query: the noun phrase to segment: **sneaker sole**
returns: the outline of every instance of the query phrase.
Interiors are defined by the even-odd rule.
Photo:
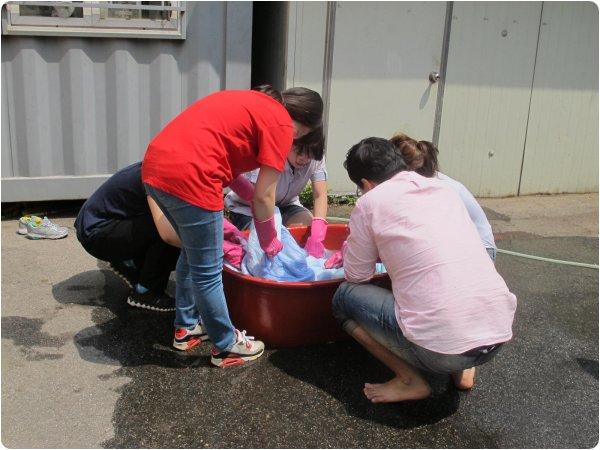
[[[126,300],[128,305],[140,308],[159,312],[170,312],[175,311],[175,308],[167,308],[169,309],[153,307],[145,304],[139,303],[134,300],[130,297]]]
[[[204,341],[205,340],[199,337],[195,339],[185,342],[179,343],[174,340],[173,343],[173,347],[178,350],[182,351],[186,351],[191,350],[201,345]]]
[[[109,264],[108,267],[111,271],[124,281],[129,287],[133,289],[134,287],[131,281],[129,280],[122,274],[117,270],[114,268]]]
[[[243,365],[248,362],[255,360],[262,356],[264,352],[264,348],[258,354],[250,356],[241,356],[237,358],[225,358],[221,360],[217,360],[211,356],[211,363],[216,366],[220,368],[224,368]]]
[[[18,229],[17,232],[18,234],[23,235],[27,235],[28,233],[28,232],[25,228],[24,230],[22,229]]]
[[[68,236],[68,233],[63,235],[55,236],[45,236],[33,234],[29,233],[28,235],[27,233],[27,237],[33,240],[48,239],[53,240],[62,239]],[[22,234],[24,233],[19,233]]]

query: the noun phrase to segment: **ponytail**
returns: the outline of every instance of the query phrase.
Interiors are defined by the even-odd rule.
[[[416,144],[424,156],[423,166],[416,172],[426,177],[434,177],[438,169],[438,160],[437,156],[439,152],[437,148],[431,142],[427,141],[420,141]]]
[[[429,141],[417,141],[404,134],[400,133],[392,137],[390,141],[401,155],[409,169],[415,171],[421,175],[427,177],[433,177],[438,169],[438,162],[437,158],[438,152],[437,148]]]

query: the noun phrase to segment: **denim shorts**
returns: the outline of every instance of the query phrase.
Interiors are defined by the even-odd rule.
[[[370,284],[358,284],[343,282],[335,293],[333,301],[333,314],[347,332],[351,333],[354,327],[359,326],[378,342],[405,361],[418,368],[434,373],[449,374],[480,365],[490,360],[500,350],[501,344],[490,345],[470,350],[461,354],[452,355],[439,353],[429,350],[411,342],[405,338],[398,324],[395,314],[395,300],[393,294],[390,290]]]

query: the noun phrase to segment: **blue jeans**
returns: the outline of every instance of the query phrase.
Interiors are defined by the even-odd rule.
[[[162,191],[145,184],[146,191],[157,203],[174,228],[182,242],[182,250],[176,266],[176,308],[175,327],[193,329],[201,320],[211,340],[218,349],[224,351],[230,350],[236,339],[234,327],[229,316],[222,283],[223,245],[223,211],[208,211]]]
[[[402,359],[415,367],[435,373],[448,374],[470,368],[484,363],[491,359],[501,346],[495,345],[471,350],[462,354],[454,355],[442,354],[426,349],[411,342],[405,338],[398,324],[395,314],[395,300],[393,294],[390,290],[369,284],[358,284],[343,282],[335,293],[333,300],[333,311],[334,315],[348,333],[358,326],[368,333],[372,338]]]

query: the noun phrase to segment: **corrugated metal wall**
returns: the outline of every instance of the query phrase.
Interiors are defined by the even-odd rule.
[[[442,169],[466,184],[478,196],[495,196],[547,192],[598,191],[598,8],[590,2],[456,2],[444,38],[448,45],[447,61],[443,95],[437,96],[437,85],[424,90],[428,70],[437,70],[441,62],[423,50],[424,43],[442,47],[442,23],[431,24],[431,14],[419,18],[414,12],[437,6],[418,2],[369,4],[357,3],[291,2],[286,6],[287,20],[285,38],[276,41],[286,49],[285,70],[279,76],[288,86],[303,85],[331,96],[329,123],[329,170],[335,192],[354,190],[340,163],[347,147],[348,125],[343,119],[357,106],[352,92],[366,93],[360,126],[366,136],[382,130],[381,120],[370,127],[369,123],[385,112],[385,134],[400,131],[419,133],[419,138],[428,139],[438,130]],[[138,39],[2,36],[2,201],[86,198],[110,173],[141,158],[150,139],[169,120],[196,99],[219,89],[250,87],[252,2],[187,2],[187,39],[183,41]],[[375,101],[368,94],[384,88],[382,79],[398,87],[407,75],[397,67],[415,67],[424,57],[432,60],[411,77],[418,83],[418,102],[401,96]],[[397,39],[374,38],[386,21],[396,25],[407,19],[417,31]],[[380,42],[373,47],[349,46],[349,38],[360,27],[344,26],[355,19],[364,28],[365,38],[356,42]],[[436,117],[429,113],[431,123],[412,124],[438,100]],[[359,86],[366,66],[373,74],[369,87]],[[404,107],[401,112],[383,109],[382,103]],[[338,94],[340,83],[348,85],[341,98]],[[332,7],[340,10],[328,19]],[[345,13],[356,10],[356,19]]]
[[[150,140],[165,124],[189,104],[211,92],[227,88],[248,88],[250,84],[252,2],[187,2],[187,38],[182,40],[2,36],[2,201],[45,200],[86,198],[108,175],[125,166],[141,159]]]

